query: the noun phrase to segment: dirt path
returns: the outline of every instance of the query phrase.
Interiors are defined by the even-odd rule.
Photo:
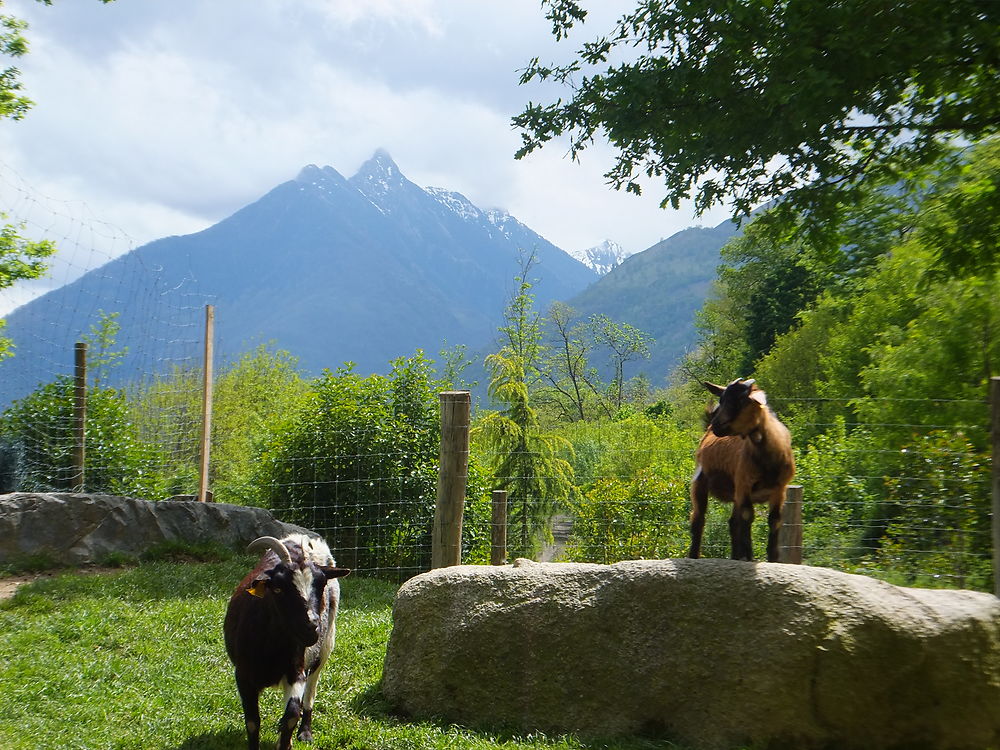
[[[558,515],[553,517],[552,522],[552,530],[553,540],[552,544],[546,544],[539,556],[539,562],[553,562],[558,560],[562,553],[565,547],[573,526],[573,519],[568,516]]]

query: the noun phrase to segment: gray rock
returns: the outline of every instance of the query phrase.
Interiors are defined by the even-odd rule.
[[[153,502],[109,495],[12,493],[0,496],[0,563],[15,562],[31,556],[43,556],[59,563],[74,565],[98,562],[112,553],[137,556],[156,544],[171,541],[197,543],[214,542],[237,550],[261,535],[282,536],[289,532],[311,533],[299,527],[277,521],[266,509],[192,501]]]
[[[400,711],[418,718],[600,736],[651,734],[670,737],[695,748],[768,747],[819,748],[983,748],[1000,746],[1000,600],[986,593],[902,588],[861,576],[802,566],[706,559],[625,562],[613,565],[515,563],[505,567],[461,566],[436,570],[411,579],[398,591],[383,675],[383,693]]]

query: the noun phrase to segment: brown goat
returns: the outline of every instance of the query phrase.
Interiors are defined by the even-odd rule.
[[[769,506],[767,560],[775,563],[778,559],[778,533],[781,523],[781,511],[787,487],[795,471],[789,431],[767,406],[765,393],[757,387],[754,381],[737,379],[724,387],[707,382],[702,385],[719,398],[719,404],[711,414],[709,424],[696,453],[697,468],[691,486],[692,509],[690,518],[691,542],[688,557],[699,558],[709,494],[734,506],[729,521],[732,559],[752,560],[751,528],[754,517],[754,504],[766,502]]]

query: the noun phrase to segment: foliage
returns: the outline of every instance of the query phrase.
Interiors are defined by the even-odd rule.
[[[682,500],[688,479],[680,483],[666,481],[645,468],[629,479],[600,479],[574,506],[573,532],[566,550],[566,558],[571,561],[606,563],[636,559],[683,557],[686,551],[687,503]]]
[[[50,241],[31,242],[21,235],[24,229],[24,225],[16,225],[1,223],[7,218],[6,214],[0,213],[0,289],[8,287],[20,280],[35,279],[43,275],[46,269],[43,259],[52,255],[55,251],[55,245]],[[12,342],[8,339],[0,337],[0,361],[11,355]],[[0,73],[0,117],[3,116],[4,99],[4,84]],[[4,42],[0,33],[0,45]],[[0,330],[4,322],[0,319]]]
[[[439,429],[437,389],[430,363],[419,351],[415,356],[394,360],[391,375],[358,376],[350,365],[317,378],[294,420],[280,425],[258,460],[253,482],[261,489],[260,501],[287,520],[298,522],[325,535],[345,566],[399,575],[429,569],[431,533],[436,496]],[[470,496],[477,497],[483,488],[470,486]]]
[[[23,88],[19,78],[20,73],[17,68],[10,66],[0,71],[0,118],[21,119],[33,103],[23,93]],[[0,55],[14,58],[23,56],[28,51],[28,44],[23,32],[27,27],[26,22],[13,16],[0,14]]]
[[[616,322],[604,315],[599,314],[592,317],[590,325],[593,330],[595,341],[606,348],[610,353],[609,358],[613,373],[608,389],[608,399],[615,414],[626,404],[626,383],[624,375],[624,367],[627,362],[642,358],[649,359],[652,339],[642,331],[627,323]]]
[[[885,512],[882,473],[889,470],[890,464],[871,431],[861,428],[849,432],[843,418],[837,418],[829,430],[814,437],[796,457],[797,473],[795,482],[804,486],[803,519],[803,546],[808,562],[815,565],[836,566],[859,559],[873,549],[884,530],[882,519]],[[794,435],[801,433],[795,422],[789,422]]]
[[[584,420],[588,412],[587,408],[595,390],[596,372],[590,367],[588,358],[593,346],[593,341],[588,335],[587,326],[574,320],[576,311],[564,303],[556,301],[550,308],[547,320],[554,340],[547,349],[540,369],[547,385],[540,397],[554,405],[560,419]]]
[[[1000,140],[994,138],[978,145],[960,167],[953,179],[936,184],[927,201],[927,212],[921,223],[921,239],[932,251],[935,257],[935,272],[940,276],[945,268],[960,276],[981,275],[1000,270],[1000,149]]]
[[[43,259],[55,253],[55,245],[50,241],[31,242],[20,235],[25,226],[3,223],[7,218],[6,214],[0,212],[0,289],[8,287],[19,280],[39,278],[47,269]],[[19,70],[12,65],[0,69],[0,120],[6,119],[21,120],[33,103],[24,93]],[[22,19],[0,13],[0,58],[19,58],[28,52],[28,42],[24,35],[27,25]],[[11,341],[0,336],[0,361],[10,355]],[[52,0],[38,0],[48,6]],[[0,0],[0,10],[4,3]],[[0,319],[0,329],[4,325]],[[106,3],[112,0],[101,0]]]
[[[641,374],[630,380],[625,379],[625,365],[629,362],[650,357],[651,336],[627,323],[618,322],[603,314],[593,314],[586,320],[578,320],[576,310],[563,303],[557,302],[551,305],[544,327],[549,339],[540,348],[538,370],[542,384],[533,387],[533,395],[539,404],[555,415],[557,420],[584,420],[597,414],[612,417],[628,404],[644,405],[649,381]],[[591,356],[599,352],[606,352],[611,378],[610,384],[603,382],[598,368],[591,365]]]
[[[68,491],[76,488],[73,464],[74,436],[74,383],[71,377],[61,376],[11,405],[0,417],[0,440],[14,448],[18,457],[18,489],[24,491]],[[85,491],[158,499],[163,491],[157,471],[160,459],[157,449],[141,439],[130,403],[123,392],[112,388],[90,387],[87,391],[85,474]]]
[[[20,72],[16,67],[8,66],[0,71],[0,119],[9,118],[13,120],[21,120],[33,103],[23,92],[23,87],[19,78]],[[28,52],[29,46],[24,33],[28,26],[26,22],[14,16],[0,14],[0,56],[14,58],[22,57]],[[37,0],[50,6],[53,0]],[[100,0],[106,4],[113,0]],[[4,5],[0,0],[0,9]]]
[[[106,383],[110,369],[119,365],[128,352],[128,346],[121,349],[115,349],[116,341],[121,325],[117,322],[120,312],[108,313],[99,309],[98,314],[99,322],[91,325],[89,334],[83,335],[80,340],[87,345],[87,369],[91,377],[91,382],[94,388]]]
[[[170,372],[155,376],[152,380],[137,387],[133,396],[136,406],[134,418],[139,434],[144,441],[156,445],[161,455],[160,471],[166,496],[196,494],[199,481],[199,453],[202,417],[202,400],[203,374],[192,368],[175,365]]]
[[[294,420],[306,396],[308,385],[297,370],[297,360],[285,351],[272,351],[264,344],[245,354],[221,373],[214,384],[211,485],[217,501],[241,504],[252,503],[257,495],[252,480],[257,457],[271,437],[287,422]]]
[[[987,589],[992,585],[991,507],[989,462],[986,452],[979,452],[963,434],[933,431],[903,449],[900,474],[888,480],[888,501],[891,512],[876,558],[879,567],[903,576],[909,586],[915,583]]]
[[[569,445],[557,435],[542,431],[537,413],[530,405],[523,361],[506,348],[487,357],[487,365],[492,373],[489,392],[491,399],[506,406],[499,411],[491,411],[481,415],[472,433],[477,447],[488,456],[487,461],[497,489],[508,491],[508,527],[516,529],[515,535],[508,535],[508,542],[514,546],[514,556],[532,557],[537,550],[550,518],[573,491],[573,473],[569,462],[559,456],[559,452],[568,450]]]
[[[565,134],[574,158],[602,133],[617,151],[615,165],[606,175],[614,187],[640,193],[642,177],[663,179],[664,204],[675,207],[693,195],[698,212],[725,202],[740,216],[773,199],[783,199],[770,219],[785,227],[804,220],[816,242],[824,238],[818,228],[837,227],[843,206],[854,204],[862,185],[892,184],[941,158],[955,139],[979,140],[1000,130],[1000,35],[1000,6],[991,0],[951,0],[930,4],[917,0],[887,4],[869,0],[821,5],[793,0],[764,3],[665,2],[642,0],[606,34],[582,45],[567,65],[547,65],[534,58],[522,73],[521,83],[552,81],[572,89],[570,98],[547,105],[530,103],[513,121],[523,132],[518,158]],[[557,40],[563,39],[588,15],[579,0],[543,0]]]
[[[297,360],[286,352],[261,345],[225,367],[217,375],[213,390],[213,424],[210,453],[210,486],[217,501],[251,505],[260,502],[253,480],[257,455],[281,423],[294,418],[308,387],[297,370]],[[164,459],[160,468],[167,495],[194,494],[198,486],[202,413],[203,373],[191,368],[176,367],[169,373],[158,377],[137,389],[133,396],[137,423],[144,440],[158,445]]]
[[[654,419],[642,414],[634,414],[618,421],[579,423],[564,428],[559,433],[573,445],[572,464],[581,491],[571,503],[574,521],[572,534],[566,549],[566,556],[570,561],[611,562],[629,559],[683,556],[686,550],[689,506],[688,485],[694,469],[693,450],[698,435],[667,420]]]
[[[503,408],[481,415],[471,437],[488,457],[487,463],[497,489],[508,491],[508,526],[516,529],[516,535],[508,535],[508,543],[514,545],[514,556],[531,557],[539,547],[551,517],[573,490],[572,471],[568,462],[557,454],[569,445],[558,436],[542,431],[537,410],[530,404],[529,381],[536,382],[541,378],[539,368],[544,351],[541,341],[541,327],[527,275],[532,260],[522,258],[521,273],[515,279],[518,289],[505,308],[505,323],[499,328],[503,342],[499,351],[486,357],[486,366],[490,373],[488,396]]]

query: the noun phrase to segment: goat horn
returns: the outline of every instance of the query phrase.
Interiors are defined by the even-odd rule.
[[[274,537],[268,536],[263,536],[253,541],[248,545],[247,550],[251,552],[258,551],[265,552],[269,550],[274,551],[281,561],[287,565],[291,565],[291,556],[288,550],[280,540]]]

